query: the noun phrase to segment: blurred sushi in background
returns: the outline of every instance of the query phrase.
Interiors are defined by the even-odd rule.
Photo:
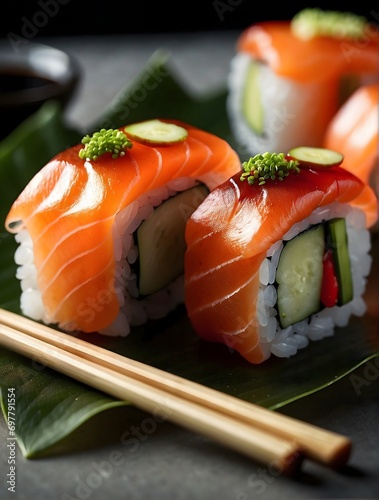
[[[353,173],[373,187],[378,197],[379,195],[379,110],[378,104],[379,83],[359,87],[344,104],[332,119],[326,131],[323,143],[324,147],[340,151],[344,156],[342,167]]]
[[[302,10],[289,21],[266,21],[252,25],[243,31],[237,42],[236,53],[231,62],[228,78],[227,111],[232,132],[243,156],[256,154],[263,151],[282,151],[300,144],[321,148],[327,126],[339,109],[354,91],[361,86],[378,82],[379,72],[379,40],[377,26],[364,17],[348,12],[325,11],[316,8]]]

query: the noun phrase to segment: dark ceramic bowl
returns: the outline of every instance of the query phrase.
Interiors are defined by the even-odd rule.
[[[16,52],[10,46],[0,45],[0,140],[5,137],[29,116],[37,111],[44,102],[54,99],[60,102],[63,110],[73,97],[81,76],[81,72],[78,62],[70,55],[59,49],[38,43],[29,43]]]

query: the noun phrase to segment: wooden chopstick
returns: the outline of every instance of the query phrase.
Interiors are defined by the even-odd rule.
[[[152,414],[164,415],[168,420],[211,438],[265,465],[274,467],[284,474],[291,475],[299,471],[304,457],[296,442],[287,440],[255,428],[224,414],[220,414],[216,411],[152,386],[95,362],[89,360],[56,346],[30,336],[6,325],[0,323],[0,343],[6,347],[18,352],[62,373],[113,396],[127,401]]]
[[[137,381],[163,392],[166,396],[184,399],[198,407],[216,412],[218,420],[224,416],[240,422],[252,430],[256,430],[292,444],[296,443],[297,451],[291,450],[290,455],[300,450],[304,456],[330,467],[336,468],[346,464],[350,455],[352,443],[347,437],[275,412],[228,395],[117,354],[8,311],[0,309],[0,342],[12,349],[20,351],[22,343],[15,334],[14,329],[25,334],[29,343],[22,353],[30,357],[32,338],[49,344],[48,352],[52,352],[52,346],[62,351],[76,356],[100,369],[101,373],[108,370],[133,380],[134,385]],[[117,397],[125,398],[137,406],[142,406],[131,397],[110,392],[111,387],[97,387]],[[46,365],[61,371],[58,361],[53,367],[49,358],[46,354],[42,360]],[[4,333],[5,326],[12,329],[13,338],[9,331]],[[76,377],[91,386],[91,381]],[[37,351],[34,356],[42,356]],[[142,409],[150,410],[146,406]]]

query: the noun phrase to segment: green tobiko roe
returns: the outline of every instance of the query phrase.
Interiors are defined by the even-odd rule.
[[[91,136],[87,134],[81,142],[86,146],[80,150],[78,154],[81,159],[95,161],[100,156],[106,153],[110,153],[113,159],[125,155],[125,149],[132,147],[132,143],[123,132],[117,129],[102,129],[96,132]]]
[[[262,154],[258,154],[246,161],[242,163],[242,168],[243,172],[240,177],[241,181],[247,180],[250,185],[257,183],[259,185],[264,185],[267,180],[276,180],[274,179],[282,180],[289,175],[290,171],[300,172],[299,162],[295,160],[290,160],[286,159],[284,153],[274,153],[266,152]]]
[[[323,10],[319,8],[305,8],[294,16],[291,22],[291,28],[295,36],[306,41],[316,37],[328,37],[340,39],[347,39],[358,40],[364,37],[367,20],[365,17],[349,12],[343,12],[328,10]]]

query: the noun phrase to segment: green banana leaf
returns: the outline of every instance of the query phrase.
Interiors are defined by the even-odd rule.
[[[235,352],[225,346],[202,341],[195,335],[182,305],[166,318],[134,329],[127,338],[112,338],[94,334],[84,334],[80,337],[100,346],[240,398],[274,410],[317,391],[352,373],[356,368],[379,355],[377,320],[370,311],[362,318],[353,318],[346,328],[337,328],[334,336],[314,343],[290,359],[270,358],[266,363],[256,366],[250,365]],[[17,433],[18,443],[25,457],[32,458],[56,449],[58,444],[70,439],[78,429],[100,414],[104,415],[110,428],[116,409],[129,404],[124,401],[119,401],[29,359],[0,347],[0,382],[2,411],[6,419],[6,401],[8,388],[15,388],[17,396]],[[127,123],[158,116],[183,120],[210,131],[226,139],[233,145],[225,110],[226,90],[199,99],[189,95],[170,69],[168,54],[158,51],[151,59],[142,73],[124,88],[88,131],[104,127],[117,127]],[[14,199],[36,172],[57,152],[80,140],[77,133],[66,126],[60,108],[54,103],[49,103],[34,116],[22,125],[0,144],[0,183],[1,187],[0,214],[3,221]],[[16,247],[13,237],[3,229],[0,235],[0,307],[19,313],[20,286],[15,277],[16,268],[13,258]],[[377,295],[378,270],[376,259],[367,289],[367,302]],[[378,233],[372,233],[373,255],[378,256]]]

